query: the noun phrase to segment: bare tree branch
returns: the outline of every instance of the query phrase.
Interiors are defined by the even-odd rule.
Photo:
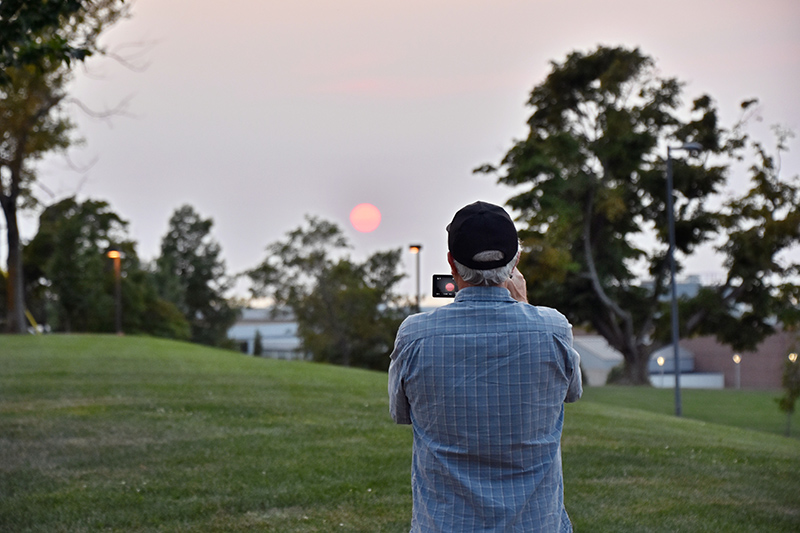
[[[127,112],[128,106],[134,95],[129,95],[119,102],[114,108],[97,111],[94,110],[77,98],[71,97],[65,100],[65,102],[76,105],[79,109],[92,118],[108,122],[112,117],[119,116],[124,116],[130,118],[136,118],[136,115]]]

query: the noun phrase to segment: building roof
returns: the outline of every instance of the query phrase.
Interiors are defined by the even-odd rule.
[[[666,359],[674,359],[674,354],[673,345],[669,344],[653,352],[650,357],[650,361],[654,361],[658,359],[658,357],[663,357]],[[694,354],[692,351],[685,348],[679,344],[679,348],[678,352],[680,359],[694,359]]]
[[[581,362],[584,367],[598,366],[607,367],[613,367],[623,361],[623,355],[614,348],[610,346],[605,338],[599,335],[581,335],[573,337],[573,346],[581,356]]]

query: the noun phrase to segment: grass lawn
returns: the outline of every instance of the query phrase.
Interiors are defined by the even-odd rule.
[[[773,391],[761,390],[711,390],[681,389],[682,416],[691,419],[733,426],[782,435],[786,435],[787,415],[778,409],[776,399],[785,394],[780,390]],[[604,386],[606,387],[590,387],[586,389],[582,400],[618,407],[629,407],[651,412],[675,416],[675,396],[674,389],[659,389],[648,387]],[[794,415],[790,425],[792,438],[800,438],[800,416]]]
[[[319,531],[408,532],[411,507],[410,478],[411,433],[408,427],[395,426],[389,418],[385,374],[315,364],[258,359],[182,343],[135,337],[95,336],[0,336],[0,531],[203,531]],[[689,418],[692,401],[686,396],[684,418],[671,417],[668,396],[658,408],[651,389],[611,392],[588,389],[584,401],[568,406],[563,445],[567,508],[578,532],[659,531],[800,531],[800,440]],[[763,418],[763,406],[744,416],[752,401],[738,403],[736,420]],[[713,393],[702,400],[706,412],[721,401]]]

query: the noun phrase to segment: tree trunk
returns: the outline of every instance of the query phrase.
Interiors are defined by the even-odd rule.
[[[649,352],[645,353],[638,350],[634,351],[627,350],[623,352],[624,360],[624,369],[622,378],[617,384],[634,385],[650,385],[649,364]]]
[[[25,308],[21,246],[16,211],[17,213],[16,198],[0,197],[7,224],[7,238],[8,248],[7,265],[8,269],[7,286],[7,332],[12,333],[25,333],[26,329],[24,312]]]
[[[615,383],[626,385],[646,385],[650,383],[648,364],[652,351],[641,344],[640,339],[634,337],[629,333],[633,328],[630,314],[625,315],[626,321],[622,327],[615,321],[616,317],[612,309],[606,308],[604,313],[598,313],[591,323],[593,327],[608,343],[612,347],[623,355],[624,364],[621,376],[615,376]]]

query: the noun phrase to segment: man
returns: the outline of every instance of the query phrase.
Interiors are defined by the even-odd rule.
[[[478,201],[459,210],[448,227],[448,260],[459,290],[453,303],[428,313],[412,315],[404,321],[398,332],[389,370],[390,411],[395,422],[413,426],[412,490],[413,494],[412,532],[472,532],[481,531],[568,532],[573,530],[564,506],[560,443],[564,416],[563,403],[579,400],[582,390],[579,357],[572,347],[572,328],[564,316],[552,309],[528,305],[524,278],[516,268],[519,257],[519,243],[514,223],[502,207]]]

